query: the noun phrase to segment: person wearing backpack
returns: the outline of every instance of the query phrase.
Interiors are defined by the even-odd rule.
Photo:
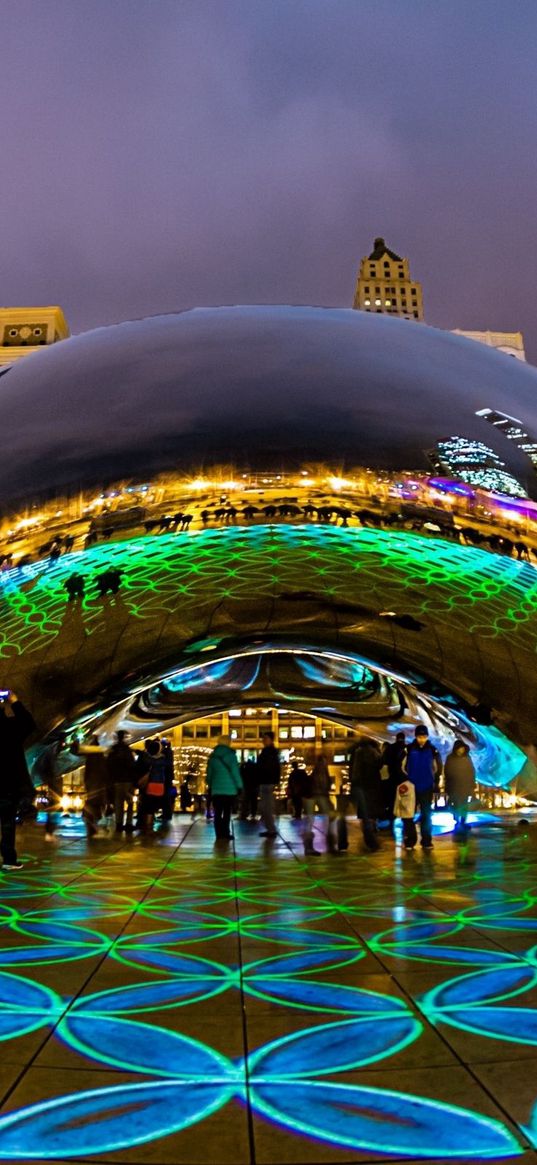
[[[231,840],[230,820],[233,804],[238,794],[242,792],[243,786],[238,763],[234,751],[229,745],[229,737],[223,735],[209,757],[207,767],[207,786],[214,810],[214,827],[217,840]]]

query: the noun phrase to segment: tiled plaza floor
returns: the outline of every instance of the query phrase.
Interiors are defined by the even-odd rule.
[[[215,846],[211,824],[178,817],[167,835],[149,840],[100,839],[88,845],[78,832],[66,830],[57,846],[45,845],[40,827],[28,825],[20,837],[24,870],[0,875],[1,1160],[131,1162],[141,1165],[320,1165],[331,1162],[519,1160],[537,1162],[537,845],[515,825],[479,827],[466,845],[438,836],[432,853],[403,853],[387,839],[378,854],[364,855],[353,825],[348,853],[304,859],[297,825],[285,817],[277,841],[262,841],[256,826],[234,822],[234,843]]]

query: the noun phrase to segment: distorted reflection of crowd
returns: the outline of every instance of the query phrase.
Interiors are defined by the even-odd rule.
[[[193,506],[194,512],[180,510],[144,519],[144,507],[133,508],[130,524],[128,512],[113,511],[90,523],[87,533],[81,537],[81,544],[86,550],[100,541],[109,541],[114,535],[124,537],[126,531],[141,528],[148,534],[161,535],[188,532],[192,523],[198,521],[203,530],[211,526],[232,526],[238,523],[272,523],[278,520],[293,521],[348,527],[350,523],[364,527],[391,530],[402,530],[440,537],[526,562],[537,560],[537,549],[522,539],[516,526],[508,523],[505,530],[491,529],[483,517],[475,516],[476,525],[469,524],[468,517],[453,514],[449,509],[405,503],[399,507],[382,505],[380,499],[372,496],[368,505],[357,508],[329,498],[299,503],[296,497],[256,505],[251,502],[238,506],[222,495],[219,502],[214,501],[200,510]],[[75,534],[56,533],[30,553],[25,553],[15,561],[13,552],[0,553],[0,572],[31,565],[37,559],[54,566],[60,557],[74,549]],[[65,582],[69,599],[80,597],[80,592],[71,594]]]
[[[228,736],[222,736],[208,758],[205,776],[191,769],[177,790],[173,750],[168,739],[147,738],[142,748],[131,748],[126,731],[118,730],[112,747],[104,747],[96,734],[80,744],[60,733],[54,742],[40,752],[32,774],[46,800],[45,840],[57,841],[62,806],[63,772],[83,766],[83,816],[89,841],[110,832],[112,821],[115,834],[150,836],[167,828],[175,812],[178,795],[180,813],[203,812],[213,823],[217,843],[230,841],[233,837],[231,820],[235,811],[242,823],[261,823],[260,837],[270,840],[278,837],[276,793],[282,782],[282,762],[272,732],[265,732],[259,756],[245,760],[240,767]],[[443,772],[445,799],[455,818],[455,837],[466,836],[469,802],[474,792],[475,772],[467,744],[456,739],[444,765],[425,725],[416,725],[413,740],[407,741],[402,731],[382,747],[374,738],[362,735],[350,747],[348,792],[334,794],[327,752],[321,746],[311,767],[292,760],[286,790],[292,820],[298,822],[305,856],[320,856],[313,839],[322,838],[326,851],[336,854],[349,848],[347,817],[354,814],[360,821],[363,844],[371,853],[380,849],[379,824],[385,823],[387,836],[395,836],[395,819],[402,820],[402,843],[408,851],[417,845],[419,828],[421,845],[426,851],[433,847],[431,819]],[[35,726],[31,715],[14,693],[0,690],[0,851],[5,869],[20,869],[15,847],[16,818],[31,813],[35,790],[26,765],[24,743]]]

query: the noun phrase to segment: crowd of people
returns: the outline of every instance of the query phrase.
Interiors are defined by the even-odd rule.
[[[135,750],[128,744],[126,731],[119,730],[111,747],[106,749],[95,734],[86,744],[68,744],[64,735],[59,737],[41,756],[36,773],[39,782],[46,790],[48,806],[45,825],[45,839],[53,842],[56,838],[61,812],[63,754],[67,749],[84,767],[84,798],[83,815],[89,840],[97,836],[101,819],[114,817],[116,833],[150,835],[153,831],[157,812],[161,826],[170,822],[173,815],[177,791],[174,782],[174,764],[172,747],[167,739],[147,739],[142,750]]]
[[[427,850],[433,847],[431,817],[443,771],[446,802],[454,813],[456,834],[466,834],[468,805],[475,788],[475,769],[466,743],[456,739],[444,765],[425,725],[418,725],[409,743],[402,732],[382,748],[375,739],[362,735],[349,750],[349,792],[334,797],[328,757],[321,747],[311,768],[293,760],[286,789],[294,820],[300,821],[305,855],[315,856],[314,825],[316,818],[326,837],[326,849],[334,853],[348,848],[347,816],[352,813],[360,820],[364,844],[372,852],[379,848],[379,822],[386,821],[393,836],[396,817],[402,820],[404,848],[412,850],[418,842],[418,822],[421,845]],[[98,836],[100,819],[114,816],[116,833],[152,835],[157,817],[161,828],[172,820],[178,791],[175,784],[173,751],[167,739],[146,739],[143,749],[132,749],[124,731],[119,730],[111,747],[106,749],[95,735],[86,744],[72,744],[62,735],[41,754],[35,777],[47,789],[46,840],[55,841],[61,811],[63,752],[68,750],[84,769],[84,818],[88,839]],[[266,732],[257,760],[249,759],[240,767],[228,736],[222,736],[208,758],[205,785],[205,814],[212,819],[217,842],[231,840],[231,817],[236,808],[242,821],[261,821],[260,837],[273,839],[277,836],[275,791],[281,786],[281,760],[272,732]],[[13,691],[0,692],[0,852],[5,870],[21,869],[15,846],[16,820],[33,804],[36,789],[28,771],[24,743],[35,727],[32,716]],[[180,809],[189,810],[192,801],[187,774],[180,791]]]
[[[394,837],[396,817],[402,820],[404,849],[413,850],[418,842],[417,814],[421,846],[427,850],[432,849],[432,810],[438,795],[442,771],[444,775],[446,801],[454,814],[456,835],[466,834],[469,802],[475,788],[475,769],[466,743],[456,739],[443,767],[439,751],[430,740],[427,726],[417,725],[413,740],[407,742],[404,731],[397,733],[394,741],[381,747],[374,738],[361,736],[351,749],[349,759],[349,792],[335,797],[332,793],[332,781],[327,756],[321,748],[309,770],[297,760],[292,761],[287,787],[287,796],[294,819],[301,822],[305,855],[319,856],[314,844],[314,823],[317,814],[324,823],[327,850],[334,853],[348,848],[347,816],[353,812],[360,821],[365,846],[372,852],[379,848],[379,822],[386,820],[390,834]],[[223,737],[210,755],[207,770],[207,785],[214,808],[215,835],[218,840],[231,839],[230,820],[234,806],[239,802],[242,821],[256,821],[258,811],[262,827],[260,837],[273,838],[277,836],[275,813],[275,790],[281,783],[280,757],[272,733],[268,731],[263,738],[263,747],[256,760],[246,760],[240,768],[228,738]]]
[[[55,566],[59,558],[73,550],[77,536],[85,550],[101,541],[107,542],[116,536],[142,529],[148,534],[175,534],[189,531],[192,523],[204,529],[210,526],[233,526],[238,523],[273,522],[280,519],[312,522],[346,527],[350,524],[378,528],[404,530],[447,538],[464,545],[477,546],[503,556],[514,557],[519,561],[531,562],[537,559],[537,549],[533,544],[535,531],[528,527],[526,542],[521,538],[516,523],[504,522],[499,533],[495,515],[454,513],[433,501],[428,505],[393,498],[386,503],[374,494],[367,498],[369,505],[354,509],[358,497],[350,498],[350,504],[343,504],[344,498],[333,499],[328,495],[318,498],[317,504],[311,500],[299,503],[298,496],[256,505],[251,502],[237,506],[223,494],[218,503],[216,499],[201,509],[189,499],[190,511],[179,510],[145,518],[146,507],[134,507],[129,510],[103,511],[101,517],[90,521],[86,534],[54,533],[43,543],[15,559],[12,551],[0,552],[0,576],[14,567],[22,568],[40,560]],[[67,587],[70,600],[83,595],[75,590],[72,595]],[[477,525],[467,524],[473,520]]]

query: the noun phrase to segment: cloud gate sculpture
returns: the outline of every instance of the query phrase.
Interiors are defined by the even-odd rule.
[[[378,725],[380,735],[411,715],[469,735],[482,757],[483,779],[506,785],[524,765],[524,747],[535,744],[535,657],[537,646],[537,581],[532,544],[537,475],[531,456],[531,433],[537,430],[537,371],[464,339],[407,321],[337,309],[273,307],[199,309],[98,329],[34,354],[0,377],[6,454],[0,466],[4,514],[0,641],[0,679],[32,703],[42,736],[61,725],[79,732],[127,725],[138,736],[240,702],[296,706],[350,725]],[[518,500],[488,497],[439,470],[434,451],[455,440],[486,453],[502,481],[513,480]],[[514,440],[490,416],[515,417],[526,439]],[[117,581],[103,591],[102,575]]]

